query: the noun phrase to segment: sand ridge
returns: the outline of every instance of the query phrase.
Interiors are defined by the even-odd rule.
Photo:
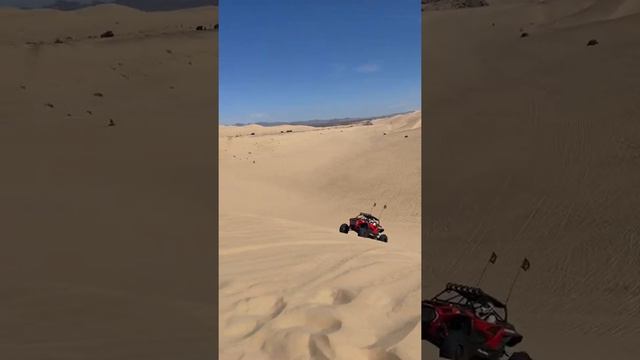
[[[110,30],[117,36],[111,39],[111,43],[125,39],[150,37],[183,33],[187,34],[195,30],[197,26],[205,26],[212,30],[218,19],[209,15],[218,8],[212,6],[174,11],[146,12],[115,4],[105,4],[72,11],[63,11],[51,9],[23,10],[11,8],[0,8],[0,18],[9,19],[0,23],[0,42],[4,45],[22,46],[28,43],[45,44],[53,44],[57,38],[68,44],[91,41],[95,42],[103,32]],[[40,20],[45,17],[49,20],[46,24]]]

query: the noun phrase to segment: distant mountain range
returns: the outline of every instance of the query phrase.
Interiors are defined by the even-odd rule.
[[[346,118],[326,119],[318,120],[320,119],[302,121],[286,122],[256,122],[250,124],[255,124],[267,127],[271,126],[288,125],[300,125],[316,127],[327,127],[332,126],[347,125],[365,122],[377,119],[389,117],[399,115],[408,114],[415,111],[408,111],[406,112],[402,112],[379,116],[370,117],[354,118]],[[235,126],[244,126],[250,123],[236,123]]]
[[[467,8],[488,6],[490,4],[485,0],[422,0],[422,11],[436,10],[457,9]]]
[[[50,4],[39,7],[40,8],[47,8],[67,11],[71,10],[75,10],[92,6],[107,4],[116,4],[144,11],[166,11],[197,7],[206,6],[218,6],[218,0],[95,0],[91,2],[81,1],[58,0]],[[22,7],[26,9],[31,9],[35,7]]]

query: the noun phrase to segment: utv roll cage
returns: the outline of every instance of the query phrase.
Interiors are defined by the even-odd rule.
[[[364,213],[362,212],[357,216],[365,218],[369,220],[373,220],[377,222],[379,222],[379,219],[372,215],[368,213]]]
[[[456,305],[470,309],[476,312],[481,306],[489,304],[492,306],[492,313],[499,322],[507,322],[507,309],[505,304],[491,296],[485,293],[482,289],[453,283],[447,283],[446,288],[433,297],[431,301]],[[502,310],[502,313],[495,310],[497,309]]]

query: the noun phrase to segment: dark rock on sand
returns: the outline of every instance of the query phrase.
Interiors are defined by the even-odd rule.
[[[100,38],[110,38],[115,36],[116,35],[112,32],[114,31],[109,30],[105,32],[100,35]]]

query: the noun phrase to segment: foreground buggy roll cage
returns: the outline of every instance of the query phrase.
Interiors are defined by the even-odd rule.
[[[489,295],[479,288],[453,283],[447,283],[445,289],[440,292],[430,299],[422,300],[422,340],[426,340],[437,347],[441,358],[452,359],[490,359],[495,360],[508,358],[508,360],[532,360],[526,352],[518,351],[511,353],[507,352],[507,348],[512,348],[522,341],[523,337],[507,319],[507,313],[506,304]]]
[[[452,304],[468,308],[475,311],[482,306],[488,304],[492,305],[492,313],[499,322],[507,322],[507,309],[505,304],[491,296],[485,293],[482,289],[453,283],[447,283],[446,288],[433,297],[431,301]],[[496,308],[500,309],[505,313],[501,314],[495,310]]]

